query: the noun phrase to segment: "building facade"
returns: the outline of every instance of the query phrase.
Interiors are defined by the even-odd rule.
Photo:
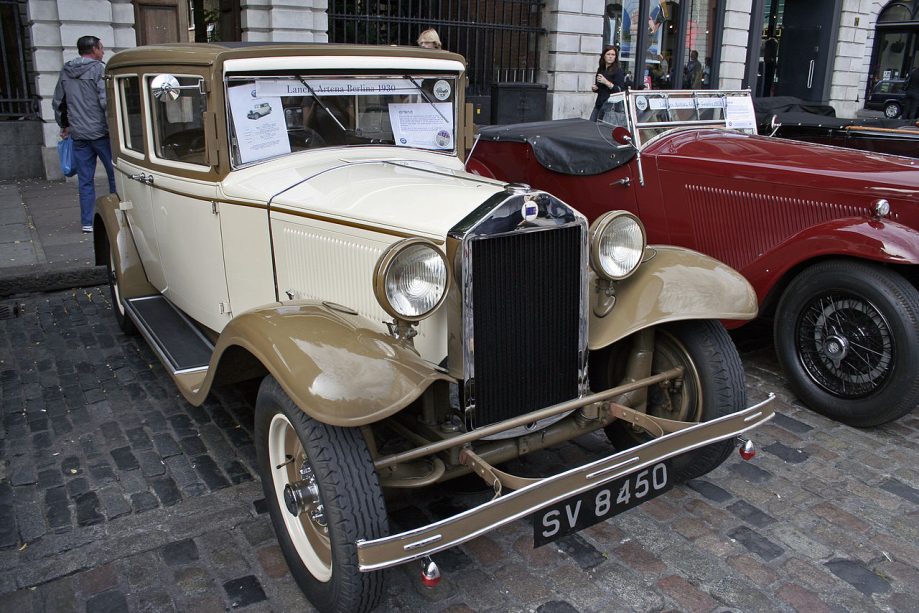
[[[61,178],[55,151],[59,130],[54,121],[51,100],[62,64],[76,56],[76,39],[89,33],[101,38],[109,54],[141,44],[202,40],[194,21],[207,17],[212,38],[247,41],[357,42],[343,39],[351,13],[366,14],[365,28],[376,27],[373,39],[384,43],[412,44],[418,31],[427,27],[439,28],[446,48],[467,54],[472,69],[483,75],[479,93],[487,97],[487,86],[506,81],[540,84],[545,92],[546,118],[587,117],[595,100],[591,88],[603,46],[616,45],[634,87],[671,88],[692,87],[753,90],[755,95],[792,95],[833,105],[840,117],[852,117],[863,107],[868,86],[881,77],[902,75],[918,60],[919,32],[916,0],[539,0],[388,0],[384,2],[369,0],[221,0],[205,11],[214,0],[204,0],[196,12],[192,0],[5,0],[19,3],[28,58],[24,59],[42,127],[42,164],[47,178]],[[693,82],[685,68],[695,58],[703,67],[703,80]],[[518,32],[517,38],[475,38],[489,26],[493,32]],[[507,45],[505,54],[475,55],[488,46]]]

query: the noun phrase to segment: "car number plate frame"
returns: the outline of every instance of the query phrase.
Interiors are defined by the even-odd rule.
[[[637,506],[665,493],[674,487],[671,460],[665,460],[647,468],[629,474],[553,504],[542,509],[532,515],[534,531],[534,547],[540,547],[582,530]]]

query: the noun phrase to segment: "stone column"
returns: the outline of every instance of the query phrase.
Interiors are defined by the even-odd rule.
[[[43,123],[42,132],[42,155],[46,179],[62,179],[56,147],[60,130],[55,121],[52,105],[53,94],[62,67],[65,62],[78,57],[76,42],[81,36],[90,35],[99,37],[105,48],[106,58],[123,49],[135,46],[133,7],[128,0],[28,0],[26,10],[32,45],[32,55],[35,79],[35,91],[40,100],[40,115]]]
[[[714,89],[740,89],[745,73],[748,41],[752,7],[752,0],[727,0],[725,7],[724,27],[720,60],[719,80]]]
[[[537,80],[548,84],[548,95],[547,104],[550,119],[558,119],[578,117],[588,118],[596,95],[591,90],[602,46],[603,15],[605,10],[605,0],[548,0],[545,7],[543,23],[548,32],[545,48],[541,61],[543,68]]]
[[[328,0],[241,0],[242,41],[277,42],[328,42],[328,19],[327,14]]]

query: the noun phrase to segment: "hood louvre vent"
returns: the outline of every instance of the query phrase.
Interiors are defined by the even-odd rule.
[[[841,205],[827,202],[765,195],[733,190],[692,185],[686,185],[686,191],[690,210],[693,244],[695,249],[719,259],[737,270],[742,270],[763,253],[801,231],[820,223],[840,218],[862,216],[868,213],[867,208]]]

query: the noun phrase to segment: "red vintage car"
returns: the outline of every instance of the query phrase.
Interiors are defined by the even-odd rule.
[[[716,257],[744,274],[758,292],[761,316],[773,317],[774,340],[779,360],[792,389],[811,408],[852,426],[872,426],[895,420],[919,405],[919,160],[756,135],[756,124],[748,91],[637,91],[613,95],[597,123],[576,119],[480,128],[480,138],[466,165],[472,172],[547,190],[593,219],[614,208],[635,212],[645,224],[649,243],[681,245]],[[623,370],[615,356],[593,355],[591,377],[617,378]]]

